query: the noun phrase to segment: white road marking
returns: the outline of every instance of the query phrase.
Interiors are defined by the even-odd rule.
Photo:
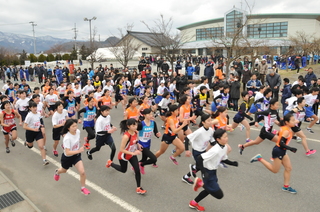
[[[90,187],[103,196],[110,200],[124,209],[131,212],[141,212],[143,211],[139,209],[123,200],[117,196],[105,190],[96,184],[87,179],[86,181],[86,185]],[[60,166],[61,168],[61,164],[51,157],[50,156],[46,156],[46,157],[49,161],[51,163],[59,168]],[[79,174],[71,170],[68,170],[67,173],[76,179],[79,180],[80,178]],[[38,149],[34,148],[33,148],[29,150],[31,150],[36,153],[36,154],[41,155],[40,151]],[[17,138],[16,141],[17,141],[23,145],[24,145],[24,141],[21,138]]]

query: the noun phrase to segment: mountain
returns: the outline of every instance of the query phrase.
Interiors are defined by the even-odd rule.
[[[5,47],[15,52],[22,52],[22,50],[24,50],[29,53],[33,53],[33,38],[34,37],[25,35],[19,34],[0,32],[0,46]],[[40,37],[36,37],[36,47],[37,53],[43,51],[50,49],[53,45],[57,44],[61,44],[72,41],[71,39],[65,39],[55,38],[51,36],[38,36]]]

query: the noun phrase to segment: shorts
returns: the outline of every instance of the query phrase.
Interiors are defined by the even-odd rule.
[[[63,99],[64,95],[65,94],[59,94],[60,99]]]
[[[216,174],[216,170],[210,170],[206,169],[207,174],[208,172],[208,177],[203,179],[204,186],[203,186],[205,189],[206,190],[210,193],[216,192],[220,190],[221,190],[221,189],[218,183],[218,179]]]
[[[202,109],[197,108],[194,112],[194,114],[198,117],[203,115],[204,113],[202,110]]]
[[[15,130],[17,130],[17,128],[15,124],[13,125],[12,125],[8,127],[2,127],[2,131],[4,135],[7,135],[11,132]]]
[[[244,119],[244,117],[240,116],[242,115],[236,114],[233,119],[234,122],[238,124],[242,122]]]
[[[155,101],[156,105],[157,103],[158,105],[163,98],[162,96],[156,96]]]
[[[65,156],[64,152],[61,157],[61,164],[62,168],[66,169],[67,170],[78,163],[78,162],[82,160],[81,158],[81,154],[80,153],[69,157]]]
[[[110,135],[101,136],[97,135],[96,138],[96,147],[100,147],[105,145],[106,144],[110,146],[110,145],[114,143],[112,136]]]
[[[75,97],[75,102],[80,105],[81,101],[81,96],[77,97]]]
[[[279,158],[281,161],[283,158],[285,154],[286,156],[286,150],[283,149],[277,146],[276,145],[273,149],[272,154],[272,158]]]
[[[121,96],[115,96],[115,101],[118,102],[123,100],[123,97]]]
[[[22,121],[24,121],[28,113],[28,111],[20,111],[19,109],[19,114],[21,115]]]
[[[310,107],[305,107],[306,111],[305,110],[306,116],[306,118],[308,118],[316,114],[313,113],[313,111],[312,107],[308,106]]]
[[[51,111],[55,111],[56,109],[56,105],[49,105],[48,110]]]
[[[207,151],[200,152],[196,150],[192,149],[192,154],[195,161],[197,161],[198,156],[201,154],[206,152]]]
[[[68,116],[69,118],[75,115],[75,112],[71,113],[73,114],[68,113]]]
[[[63,126],[62,127],[54,128],[53,127],[52,134],[52,139],[55,141],[59,141],[61,137],[61,133]]]
[[[165,116],[167,112],[167,109],[160,109],[160,116]],[[162,111],[163,111],[163,112],[162,113]]]
[[[214,100],[211,104],[211,110],[212,112],[216,112],[217,111],[216,104],[215,105]]]
[[[40,122],[42,126],[40,126],[44,128],[45,127],[44,124],[43,118],[40,118]]]
[[[298,125],[291,128],[294,133],[301,131],[301,127],[300,129],[302,122],[298,122],[300,123]]]
[[[189,126],[187,125],[182,128],[182,129],[184,132],[188,130],[189,128]],[[179,122],[179,126],[180,126],[184,123]]]
[[[260,132],[259,137],[264,140],[267,139],[271,141],[273,139],[275,135],[273,133],[266,131],[265,127],[262,127],[262,128]]]
[[[43,139],[43,135],[41,131],[41,130],[37,132],[26,130],[26,135],[25,133],[26,139],[26,141],[29,143],[33,143],[35,141],[39,141],[37,140]]]
[[[178,135],[171,136],[173,135],[163,134],[161,141],[165,142],[167,144],[172,144],[172,143],[177,136]]]

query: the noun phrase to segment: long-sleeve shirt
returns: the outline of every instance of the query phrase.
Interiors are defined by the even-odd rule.
[[[255,122],[258,122],[258,116],[260,115],[264,116],[264,126],[266,130],[270,132],[276,120],[278,120],[280,123],[280,117],[277,111],[269,108],[268,110],[257,112],[255,114]]]

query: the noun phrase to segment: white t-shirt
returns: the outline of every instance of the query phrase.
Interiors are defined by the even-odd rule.
[[[176,84],[170,84],[169,88],[169,92],[174,92],[174,91],[176,88]]]
[[[40,102],[44,102],[44,95],[40,93],[39,92],[40,98]]]
[[[137,79],[139,78],[135,79],[134,86],[135,87],[139,87],[137,86],[141,85],[141,79]]]
[[[227,153],[228,148],[226,145],[223,149],[219,144],[216,144],[206,152],[202,154],[201,155],[204,160],[203,163],[204,167],[208,169],[209,170],[216,170],[218,167],[221,161],[221,160],[225,160],[228,158]]]
[[[40,115],[41,119],[43,116],[42,117],[43,108],[43,103],[41,102],[40,101],[37,105],[37,111]]]
[[[27,125],[28,123],[28,127],[35,129],[39,129],[41,124],[40,121],[41,116],[40,115],[38,112],[35,114],[31,112],[29,112],[26,117],[25,122]]]
[[[64,108],[61,114],[56,111],[53,115],[52,118],[52,126],[56,125],[60,125],[61,124],[65,121],[67,120],[68,114],[67,110],[65,109]]]
[[[30,99],[28,98],[24,98],[26,99],[21,99],[17,100],[16,105],[15,103],[15,108],[18,109],[20,110],[18,111],[26,111],[29,105],[29,101]]]
[[[162,110],[163,109],[167,109],[168,111],[168,104],[171,103],[171,99],[169,98],[170,99],[165,98],[161,98],[163,99],[159,102],[158,106],[160,106]]]
[[[288,105],[286,108],[286,110],[290,111],[296,107],[298,105],[293,103],[296,101],[297,101],[297,97],[293,96],[293,97],[288,98],[284,101],[286,101]]]
[[[159,86],[157,90],[157,94],[159,95],[163,95],[164,93],[165,86]]]
[[[199,152],[202,152],[206,150],[209,144],[210,142],[211,144],[214,140],[213,135],[213,130],[210,126],[208,130],[206,130],[203,126],[187,136],[191,143],[193,149]]]
[[[88,95],[88,92],[95,90],[94,89],[93,85],[88,86],[87,84],[82,90],[82,93],[86,95]]]
[[[74,88],[73,91],[74,89],[74,97],[78,97],[82,95],[81,94],[82,89],[80,87],[80,85],[78,89]]]
[[[65,86],[61,87],[63,86],[59,86],[57,89],[58,93],[59,91],[59,94],[63,95],[62,94],[64,95],[66,90],[66,87]]]
[[[95,130],[96,132],[98,136],[99,134],[97,132],[106,131],[107,131],[111,129],[111,123],[110,125],[111,120],[111,116],[109,115],[105,117],[104,118],[101,114],[96,121],[95,126]],[[102,134],[101,136],[103,136]]]
[[[199,87],[198,85],[196,89],[200,91],[201,86],[205,86],[209,91],[210,89],[209,84],[202,84],[204,83],[200,84]]]
[[[79,150],[80,146],[80,131],[78,128],[75,135],[73,135],[69,132],[64,136],[63,141],[64,151],[64,155],[67,157],[71,157],[72,155],[67,156],[69,155],[66,154],[66,149],[70,149],[68,150],[73,151]]]
[[[307,107],[312,107],[315,103],[317,99],[318,95],[315,95],[309,94],[304,96],[306,104],[307,105],[309,106]]]
[[[58,100],[58,96],[55,94],[52,95],[48,94],[47,96],[46,94],[45,101],[46,102],[50,105],[54,105]]]
[[[103,87],[103,93],[106,89],[109,90],[111,94],[114,92],[113,86],[111,85],[109,86],[107,85]]]
[[[102,92],[95,92],[94,94],[94,98],[97,100],[101,98],[102,94]]]
[[[1,88],[5,91],[9,88],[8,84],[3,84],[5,85]]]

